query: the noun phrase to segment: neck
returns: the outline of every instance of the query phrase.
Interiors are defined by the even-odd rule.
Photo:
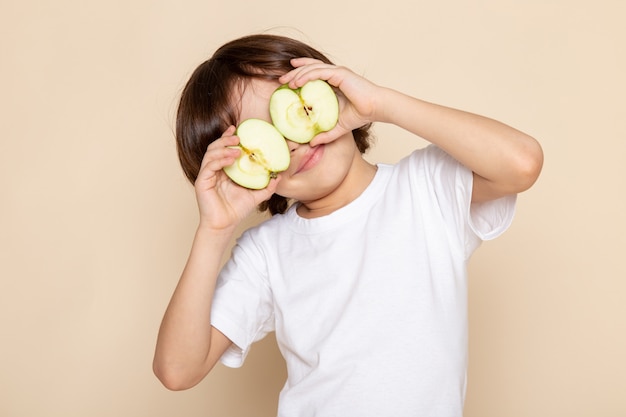
[[[303,201],[297,209],[297,214],[304,218],[314,218],[327,215],[347,205],[359,197],[362,193],[369,185],[375,176],[377,169],[376,165],[371,164],[364,159],[358,152],[353,161],[352,168],[346,177],[334,191],[322,198],[312,201]]]

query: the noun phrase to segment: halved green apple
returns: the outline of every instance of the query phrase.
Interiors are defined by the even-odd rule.
[[[337,97],[331,86],[323,80],[311,80],[301,87],[293,90],[287,84],[280,87],[271,95],[269,107],[272,123],[286,139],[299,143],[306,143],[310,141],[318,134],[332,129],[337,124],[339,113],[339,105]]]
[[[237,184],[250,189],[263,189],[268,185],[271,179],[276,177],[277,173],[286,170],[290,163],[290,152],[286,140],[272,124],[260,119],[247,119],[238,126],[235,133],[239,138],[240,142],[237,146],[242,151],[240,156],[232,165],[224,167],[224,172]]]

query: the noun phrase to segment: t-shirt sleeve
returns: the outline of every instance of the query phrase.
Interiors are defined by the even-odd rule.
[[[516,195],[511,195],[483,203],[472,203],[473,172],[461,164],[442,150],[434,145],[430,145],[423,150],[423,166],[431,184],[431,190],[434,194],[442,214],[453,227],[448,232],[452,235],[456,234],[456,239],[462,244],[465,256],[469,257],[482,241],[494,239],[506,231],[512,222],[515,213]]]
[[[267,272],[266,261],[248,234],[244,233],[233,249],[231,257],[220,272],[212,305],[211,318],[212,325],[230,339],[233,343],[220,359],[223,364],[230,367],[239,367],[243,364],[252,344],[266,336],[269,332],[274,331],[274,318],[272,304],[272,294],[267,282]]]

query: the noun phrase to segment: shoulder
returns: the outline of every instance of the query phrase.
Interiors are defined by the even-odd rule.
[[[276,236],[281,234],[288,225],[293,214],[292,211],[295,208],[290,206],[284,214],[276,214],[252,225],[243,231],[237,239],[237,245],[245,247],[255,247],[260,249],[267,245],[272,245]]]
[[[443,168],[456,169],[463,166],[460,163],[447,153],[436,145],[431,144],[423,148],[416,149],[398,163],[401,164],[406,164],[425,169]]]
[[[405,178],[409,180],[412,187],[418,187],[425,186],[434,191],[439,188],[443,188],[449,191],[454,189],[456,185],[471,188],[473,178],[471,170],[465,167],[439,147],[431,144],[423,148],[417,149],[394,164],[394,173],[398,180]]]

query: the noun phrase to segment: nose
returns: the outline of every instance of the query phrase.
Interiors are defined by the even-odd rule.
[[[290,151],[291,152],[293,152],[301,146],[301,144],[290,140],[286,139],[287,144]]]

